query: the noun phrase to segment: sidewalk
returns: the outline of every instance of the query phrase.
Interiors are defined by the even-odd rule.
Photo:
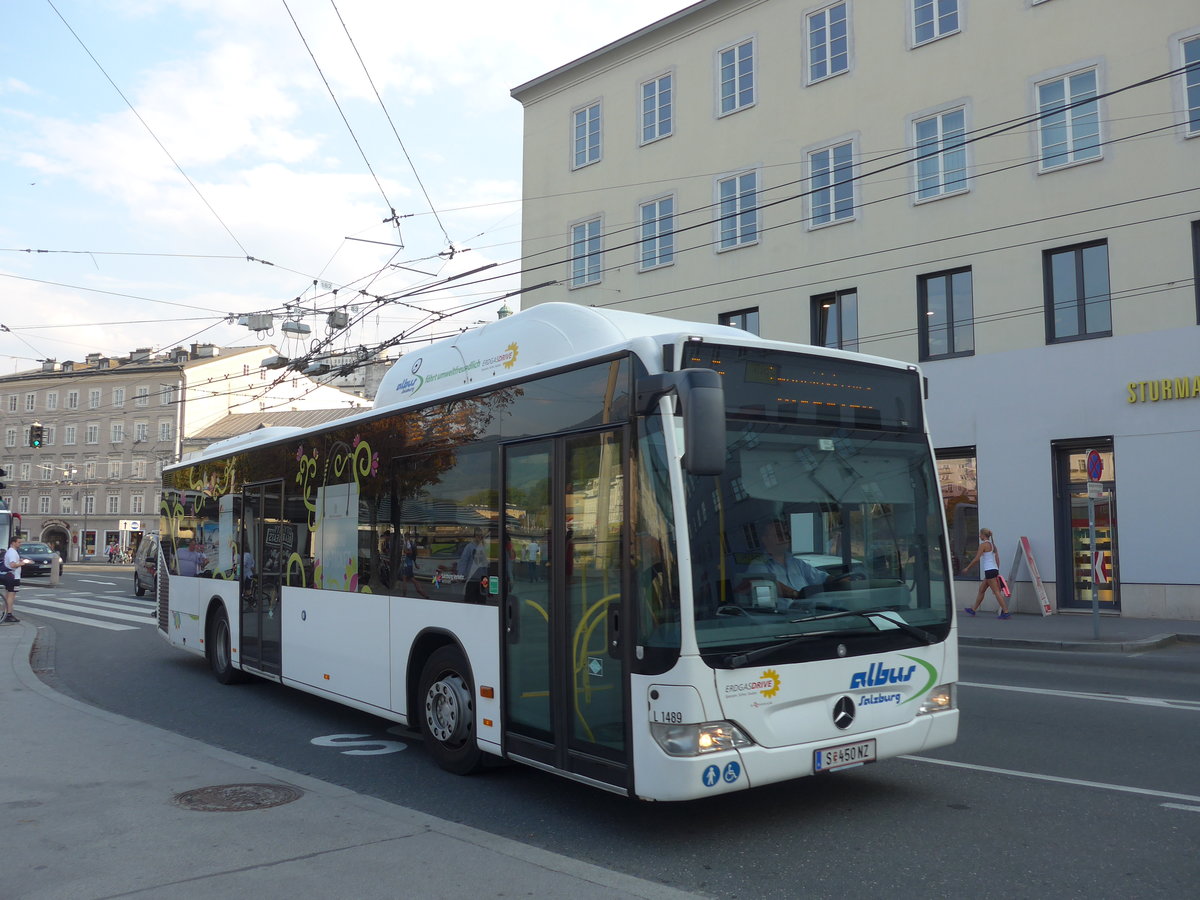
[[[1010,620],[997,620],[995,610],[985,612],[986,604],[974,618],[958,610],[957,619],[960,645],[1038,649],[1111,652],[1131,652],[1151,649],[1182,641],[1200,642],[1200,621],[1190,620],[1142,619],[1115,616],[1099,616],[1099,641],[1095,636],[1095,626],[1092,616],[1086,613],[1057,614],[1043,617],[1039,614],[1014,613]]]
[[[24,622],[0,627],[0,754],[3,761],[0,895],[7,900],[98,900],[115,897],[166,900],[254,897],[258,900],[433,898],[533,897],[538,898],[683,900],[694,895],[609,870],[379,800],[84,705],[45,686],[29,667],[36,627]],[[236,799],[253,804],[251,809],[208,811],[180,807],[172,800],[185,791],[249,784],[240,792],[209,790],[205,799],[226,805]],[[263,809],[272,798],[286,801]],[[297,799],[275,796],[290,791]]]

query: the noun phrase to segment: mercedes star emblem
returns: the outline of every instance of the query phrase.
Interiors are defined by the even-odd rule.
[[[847,695],[839,699],[835,705],[833,715],[833,721],[836,727],[843,730],[847,728],[853,723],[855,716],[855,705],[853,699]]]

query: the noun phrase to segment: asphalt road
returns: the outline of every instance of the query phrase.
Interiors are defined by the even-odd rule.
[[[29,586],[24,617],[45,627],[37,660],[47,683],[81,700],[231,750],[429,813],[662,883],[728,898],[815,897],[882,893],[899,897],[1173,897],[1193,895],[1200,870],[1200,645],[1182,645],[1132,656],[964,648],[959,700],[963,711],[959,743],[919,759],[906,759],[687,804],[650,804],[626,800],[520,766],[500,767],[468,779],[439,771],[417,741],[391,732],[392,723],[269,683],[220,686],[201,660],[171,649],[159,637],[149,616],[121,632],[39,615]],[[133,604],[130,575],[92,571],[67,574],[58,594]],[[90,614],[44,609],[85,620]]]

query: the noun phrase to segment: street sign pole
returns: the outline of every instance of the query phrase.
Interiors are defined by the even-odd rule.
[[[1088,487],[1089,556],[1092,559],[1096,548],[1095,503],[1096,496],[1101,493],[1100,479],[1103,473],[1103,461],[1098,451],[1090,450],[1087,457]],[[1100,627],[1098,587],[1094,563],[1091,570],[1091,597],[1093,632],[1094,639],[1099,640],[1100,634]]]

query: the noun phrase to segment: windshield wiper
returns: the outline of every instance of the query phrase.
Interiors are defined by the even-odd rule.
[[[894,609],[887,607],[879,607],[865,610],[842,610],[833,612],[818,614],[790,620],[790,624],[795,624],[813,621],[862,616],[872,622],[881,632],[889,629],[880,626],[876,619],[881,619],[902,630],[926,644],[933,644],[937,639],[933,634],[909,623]]]
[[[753,662],[778,650],[804,642],[827,636],[822,634],[805,633],[800,635],[790,635],[780,636],[786,639],[739,654],[730,654],[725,657],[725,664],[731,668],[741,668]]]

